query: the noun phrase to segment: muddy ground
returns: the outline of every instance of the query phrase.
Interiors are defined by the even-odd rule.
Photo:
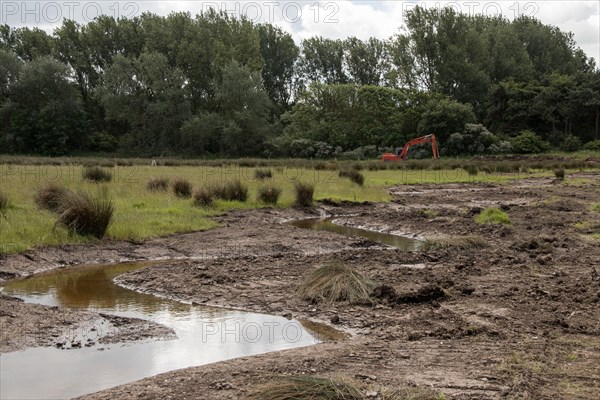
[[[138,243],[106,242],[91,246],[67,246],[38,250],[0,260],[0,274],[6,278],[70,264],[156,258],[199,258],[194,260],[169,261],[118,277],[117,281],[124,286],[200,304],[223,306],[327,322],[353,335],[347,340],[176,371],[87,396],[96,399],[129,398],[186,398],[229,399],[242,398],[275,375],[302,374],[349,377],[378,386],[428,385],[444,393],[446,398],[467,399],[524,398],[596,399],[600,389],[600,243],[590,235],[600,233],[600,213],[591,212],[590,205],[600,200],[600,174],[588,173],[567,177],[566,184],[547,179],[520,180],[508,185],[474,184],[419,185],[392,187],[393,203],[383,204],[348,205],[319,205],[315,210],[268,210],[233,212],[219,218],[223,226],[212,231],[171,236]],[[413,233],[427,238],[477,236],[489,243],[485,249],[452,248],[411,253],[379,246],[364,239],[342,237],[333,233],[309,231],[283,224],[286,220],[325,214],[335,215],[337,222],[383,231]],[[376,291],[371,304],[337,304],[330,306],[310,304],[294,295],[296,287],[313,267],[340,260],[384,285]],[[473,218],[484,207],[499,206],[510,215],[512,226],[475,224]],[[426,288],[432,296],[423,298],[413,295]],[[2,311],[10,301],[3,299]]]

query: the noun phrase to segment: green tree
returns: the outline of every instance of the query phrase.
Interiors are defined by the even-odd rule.
[[[467,104],[463,104],[449,99],[436,99],[429,102],[426,106],[418,125],[419,133],[423,135],[431,134],[435,134],[442,144],[449,138],[452,133],[458,132],[462,132],[466,124],[475,123],[476,119],[471,106]]]

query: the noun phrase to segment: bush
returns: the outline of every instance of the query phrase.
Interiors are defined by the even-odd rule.
[[[242,184],[240,180],[236,179],[236,180],[228,182],[224,184],[217,184],[212,186],[209,190],[211,194],[215,197],[223,200],[232,201],[236,201],[245,202],[248,197],[248,189],[246,185]]]
[[[194,206],[199,207],[208,207],[212,205],[214,200],[213,198],[213,194],[209,190],[202,188],[201,187],[194,195]]]
[[[98,238],[103,238],[112,220],[114,212],[114,207],[110,199],[102,198],[94,198],[86,193],[79,193],[69,192],[62,197],[58,222],[64,226],[70,231],[85,236],[92,236]]]
[[[600,151],[600,140],[595,140],[589,142],[584,145],[584,149],[586,150],[595,151]]]
[[[354,270],[341,264],[335,263],[320,267],[313,271],[301,285],[298,290],[298,294],[302,299],[317,303],[323,302],[330,304],[337,301],[347,301],[352,303],[369,301],[371,293],[377,284]]]
[[[112,179],[112,172],[102,168],[98,167],[86,167],[83,171],[82,175],[84,180],[97,183],[104,182],[110,182]]]
[[[531,131],[526,130],[521,132],[518,136],[512,138],[511,142],[514,152],[521,154],[539,153],[548,149],[549,149],[549,145],[538,135]]]
[[[188,198],[192,197],[192,184],[188,181],[184,179],[178,179],[173,182],[173,190],[176,196],[180,198]]]
[[[274,186],[264,186],[258,188],[257,196],[257,200],[266,204],[276,204],[281,194],[281,189]]]
[[[159,191],[167,191],[168,189],[169,183],[169,179],[167,178],[152,178],[148,181],[147,185],[147,189],[154,192]]]
[[[341,171],[339,172],[339,176],[348,178],[353,182],[359,185],[359,186],[363,186],[365,178],[364,177],[358,170],[353,169],[348,171],[349,170]]]
[[[55,184],[48,184],[36,191],[34,197],[34,201],[38,208],[54,212],[59,212],[63,201],[64,196],[69,193],[68,189],[61,187]]]
[[[4,212],[8,207],[9,205],[9,200],[7,195],[1,192],[0,193],[0,212]]]
[[[270,179],[272,178],[272,171],[269,169],[259,169],[255,170],[255,179],[259,180]]]
[[[565,138],[561,144],[561,149],[567,152],[572,152],[580,150],[582,145],[581,140],[577,137],[573,135],[570,135]]]
[[[501,224],[510,225],[511,223],[508,214],[497,208],[488,208],[483,210],[480,214],[476,216],[475,221],[481,224]]]
[[[303,207],[308,207],[312,206],[314,193],[314,185],[306,183],[296,182],[295,185],[295,205]]]

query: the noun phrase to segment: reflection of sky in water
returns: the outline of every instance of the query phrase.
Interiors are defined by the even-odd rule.
[[[89,348],[66,350],[51,348],[36,348],[2,355],[0,373],[0,398],[26,398],[30,399],[65,398],[85,394],[172,370],[273,351],[315,344],[319,341],[296,321],[290,321],[281,317],[188,305],[139,293],[114,285],[111,279],[129,270],[143,268],[147,263],[114,265],[103,267],[73,268],[54,272],[7,284],[4,289],[5,294],[19,297],[30,303],[86,309],[120,316],[141,318],[168,326],[176,332],[178,338],[173,340],[151,341],[134,344],[99,345]],[[92,338],[96,333],[82,332]]]

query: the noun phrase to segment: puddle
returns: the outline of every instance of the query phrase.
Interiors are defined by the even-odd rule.
[[[422,243],[422,241],[415,239],[403,236],[346,226],[340,225],[333,223],[331,218],[326,219],[314,218],[309,219],[295,220],[287,223],[296,227],[320,231],[326,231],[340,234],[348,236],[356,236],[365,238],[374,242],[387,245],[401,249],[405,251],[417,251]]]
[[[113,278],[121,274],[148,266],[148,261],[100,266],[76,267],[57,270],[18,281],[6,282],[3,294],[20,298],[29,303],[76,308],[119,316],[145,319],[167,326],[175,331],[177,339],[118,344],[97,344],[88,348],[63,350],[49,347],[41,347],[1,355],[0,382],[0,399],[28,399],[69,398],[94,392],[172,370],[269,352],[312,345],[321,342],[324,336],[319,330],[298,321],[276,316],[189,305],[122,288],[113,283]],[[89,326],[71,334],[79,338],[97,338],[102,329],[119,329],[103,326]]]

